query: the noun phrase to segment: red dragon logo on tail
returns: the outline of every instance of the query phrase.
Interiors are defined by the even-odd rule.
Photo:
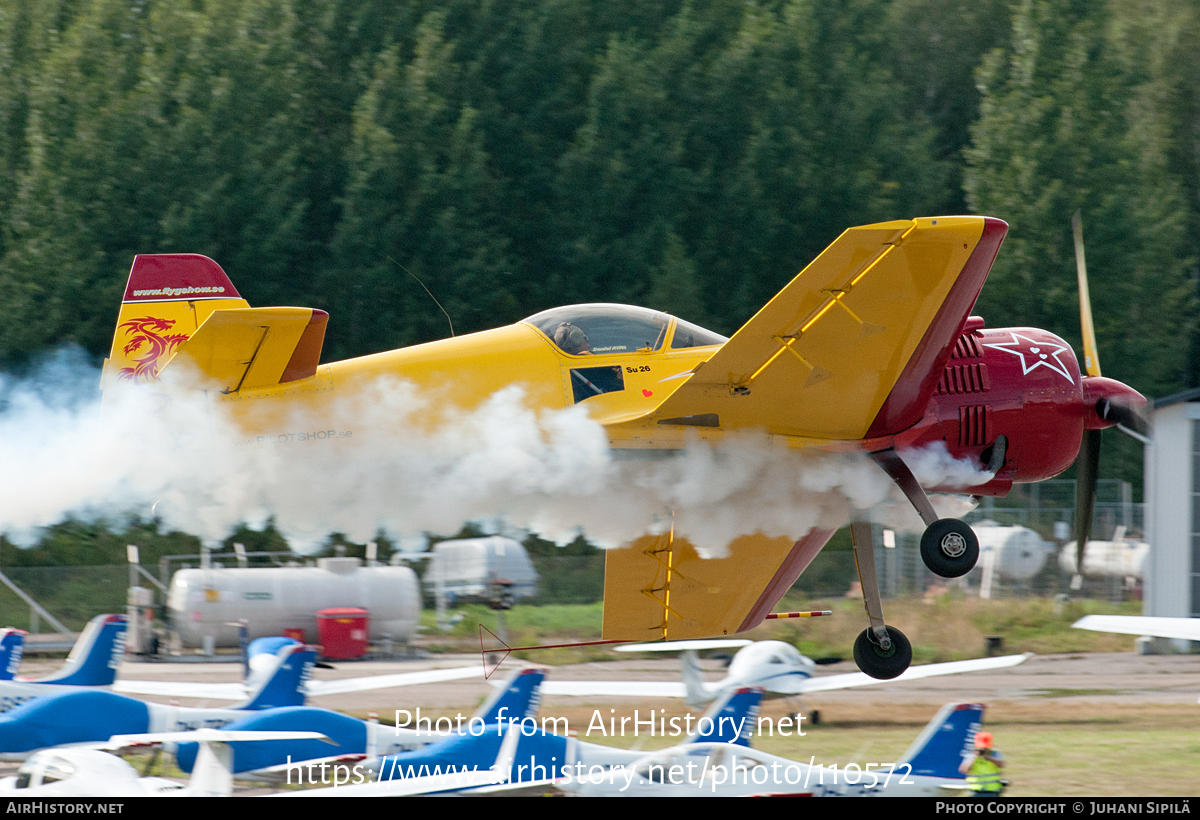
[[[132,359],[134,365],[120,368],[119,379],[124,380],[151,382],[157,380],[160,367],[160,361],[174,352],[177,347],[189,338],[186,334],[159,335],[170,330],[176,322],[172,320],[146,316],[123,323],[119,327],[125,330],[126,336],[133,336],[124,347],[124,354]],[[139,357],[133,355],[148,346],[143,355]]]

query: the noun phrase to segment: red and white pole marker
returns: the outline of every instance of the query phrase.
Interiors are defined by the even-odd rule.
[[[819,611],[806,611],[779,613],[772,613],[767,615],[764,619],[782,619],[793,618],[812,617],[831,616],[834,612],[827,610]]]

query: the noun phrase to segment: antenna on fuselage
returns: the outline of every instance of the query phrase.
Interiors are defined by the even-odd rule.
[[[451,337],[455,337],[452,321],[448,313],[428,288],[425,286],[423,282],[404,266],[388,255],[387,259],[395,264],[421,285],[421,286],[435,303],[447,318],[450,328],[450,333]]]

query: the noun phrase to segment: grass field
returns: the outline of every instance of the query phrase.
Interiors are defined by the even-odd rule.
[[[984,723],[1007,760],[1005,776],[1010,782],[1008,796],[1054,797],[1067,796],[1121,797],[1200,796],[1200,705],[1095,706],[1088,704],[1065,704],[1049,698],[1035,703],[1002,702],[988,705]],[[753,747],[794,760],[838,767],[895,762],[899,760],[939,707],[928,705],[823,706],[820,726],[804,726],[805,737],[755,737]],[[582,740],[651,751],[679,741],[671,738],[607,739],[596,731],[584,736],[596,710],[592,707],[554,708],[554,715],[566,717]],[[665,709],[666,719],[685,713],[685,708],[668,701],[645,702],[641,708]],[[776,721],[789,713],[782,701],[766,702],[761,715]],[[607,710],[600,709],[600,718],[607,718]]]
[[[988,636],[999,636],[1007,653],[1034,652],[1039,654],[1129,650],[1130,637],[1070,629],[1072,623],[1087,614],[1141,614],[1140,602],[1115,604],[1089,600],[1059,602],[1044,598],[1016,598],[985,600],[947,594],[926,599],[891,599],[884,603],[888,623],[899,626],[912,643],[916,663],[939,662],[983,656]],[[833,610],[834,617],[770,621],[744,636],[757,640],[774,639],[790,642],[811,658],[835,655],[848,656],[856,636],[867,626],[861,599],[784,599],[775,610]],[[601,637],[602,603],[578,605],[519,606],[503,614],[510,646],[597,640]],[[483,605],[475,605],[456,610],[464,616],[450,632],[438,631],[432,611],[422,613],[425,636],[419,643],[431,651],[478,651],[478,623],[499,632],[499,615]],[[538,652],[534,660],[550,664],[609,657],[606,649],[586,648]]]
[[[1194,796],[1200,794],[1200,705],[1150,705],[1135,707],[1071,703],[1051,698],[1037,703],[1000,702],[988,705],[985,722],[1008,761],[1005,776],[1010,781],[1009,796]],[[934,713],[927,707],[893,706],[855,713],[845,707],[823,708],[821,725],[809,729],[805,739],[760,739],[758,745],[767,751],[803,761],[815,754],[817,762],[834,763],[893,761],[901,755]],[[763,713],[770,715],[781,709],[769,703]]]

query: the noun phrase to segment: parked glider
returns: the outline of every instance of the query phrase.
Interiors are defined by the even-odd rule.
[[[835,767],[800,762],[720,742],[675,747],[643,756],[620,778],[588,778],[559,784],[565,791],[583,796],[648,796],[681,797],[775,795],[816,796],[902,796],[959,797],[969,793],[966,778],[958,768],[973,746],[974,734],[982,728],[984,706],[975,704],[947,704],[937,713],[899,762]]]
[[[55,687],[54,693],[32,699],[0,716],[0,756],[23,757],[35,750],[59,745],[103,742],[113,735],[185,730],[220,727],[246,715],[246,711],[302,704],[301,685],[315,661],[316,648],[299,645],[288,645],[280,649],[281,660],[273,676],[239,706],[226,708],[192,708],[146,702],[109,691],[76,687]]]
[[[110,687],[114,681],[117,669],[124,654],[126,619],[123,615],[98,615],[90,621],[78,638],[62,667],[50,676],[34,680],[12,678],[0,680],[0,712],[5,712],[27,701],[60,692],[78,691],[80,687]],[[18,643],[8,658],[7,670],[15,672],[21,658],[22,648]]]
[[[336,752],[323,742],[313,741],[283,743],[277,742],[233,743],[232,772],[262,779],[288,779],[288,768],[295,770],[302,761],[306,766],[332,754],[371,759],[420,749],[451,736],[456,722],[445,717],[437,723],[425,717],[418,726],[419,712],[398,709],[394,725],[364,721],[325,709],[297,706],[266,710],[247,715],[225,726],[228,731],[319,731],[337,744]],[[456,726],[479,727],[514,718],[534,717],[538,712],[540,671],[533,675],[518,669],[464,722],[460,720]],[[180,742],[176,754],[179,769],[191,772],[197,753],[196,744]]]
[[[66,797],[223,797],[233,795],[232,745],[260,742],[334,742],[317,732],[246,732],[200,728],[192,733],[169,732],[114,736],[106,742],[80,747],[46,749],[31,756],[20,768],[17,775],[0,779],[0,793],[13,798]],[[260,797],[376,797],[434,793],[504,781],[511,768],[511,755],[520,731],[511,731],[490,769],[380,783],[358,781],[366,775],[348,767],[343,770],[347,778],[344,785],[279,792]],[[178,742],[185,740],[199,743],[201,749],[190,779],[186,783],[159,777],[140,777],[130,764],[108,751],[131,746]]]
[[[541,689],[547,695],[661,697],[684,697],[691,706],[700,706],[731,690],[750,687],[763,689],[765,697],[798,697],[804,694],[947,675],[1000,669],[1020,664],[1031,655],[1027,654],[912,666],[900,676],[884,681],[861,673],[849,673],[815,676],[817,664],[788,643],[776,641],[715,640],[674,642],[619,646],[617,652],[682,651],[683,681],[547,681]],[[715,683],[706,682],[699,667],[696,651],[727,646],[742,645],[730,663],[726,677]],[[808,719],[816,724],[815,712]]]
[[[540,725],[537,719],[538,688],[542,685],[546,669],[530,668],[517,673],[512,686],[533,687],[532,706],[522,713],[499,713],[496,720],[479,727],[469,727],[421,750],[382,758],[370,764],[379,781],[400,780],[427,775],[481,770],[492,765],[512,729],[519,729],[519,738],[512,755],[513,767],[506,780],[511,784],[534,784],[626,767],[643,756],[643,752],[610,747],[549,731],[547,727],[565,729],[565,719],[546,719]],[[688,734],[687,744],[711,742],[747,746],[749,734],[754,730],[761,693],[757,690],[740,690],[723,694],[695,724],[695,729]],[[662,722],[655,730],[660,735],[681,736],[693,725],[689,717],[686,725],[677,718]],[[650,729],[643,724],[641,731],[646,734]]]
[[[753,430],[767,432],[780,447],[855,450],[869,454],[900,488],[926,523],[921,555],[933,572],[950,578],[968,573],[979,555],[976,537],[962,521],[937,518],[925,489],[1004,496],[1015,482],[1038,481],[1059,474],[1075,460],[1084,434],[1133,417],[1145,399],[1119,381],[1082,374],[1071,346],[1053,334],[1033,328],[985,329],[983,319],[969,315],[1008,228],[1000,219],[973,216],[924,218],[881,223],[847,230],[729,339],[655,310],[607,304],[554,308],[510,326],[320,366],[327,313],[309,308],[250,308],[215,261],[196,255],[141,255],[134,260],[102,384],[160,382],[160,389],[203,389],[248,432],[267,436],[302,419],[306,446],[337,447],[340,435],[362,433],[321,424],[349,402],[365,399],[378,379],[404,380],[434,396],[427,423],[476,407],[505,386],[520,383],[533,410],[554,409],[582,403],[604,428],[614,449],[678,451],[691,439],[716,440]],[[705,558],[674,527],[606,552],[604,639],[665,640],[724,636],[757,626],[835,532],[821,527],[788,538],[749,533],[732,541],[724,558]],[[855,643],[855,660],[873,678],[895,678],[912,662],[908,639],[884,622],[868,524],[851,525],[869,625]],[[899,454],[936,444],[987,474],[987,480],[972,487],[922,487]]]
[[[315,732],[236,733],[209,729],[199,729],[192,732],[164,732],[149,734],[119,735],[85,747],[48,749],[31,756],[20,768],[17,775],[0,779],[0,793],[22,798],[61,796],[97,797],[228,796],[232,793],[232,779],[227,766],[229,743],[238,740],[282,740],[297,741],[323,737]],[[184,737],[200,741],[203,746],[201,759],[188,783],[156,777],[140,777],[132,766],[119,757],[101,750],[118,750],[128,746],[178,741]]]

